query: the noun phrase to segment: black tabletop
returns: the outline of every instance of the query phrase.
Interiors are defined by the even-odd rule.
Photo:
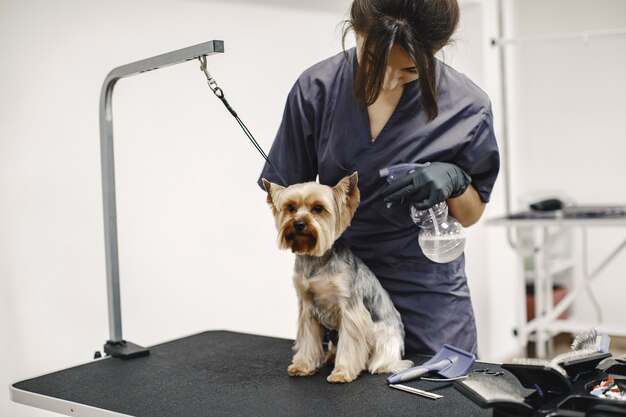
[[[309,377],[289,377],[286,371],[292,356],[292,340],[221,331],[210,331],[151,347],[149,356],[128,360],[108,358],[13,384],[15,389],[134,416],[346,416],[387,416],[391,417],[412,416],[491,416],[491,410],[480,408],[447,383],[422,381],[413,381],[405,384],[444,395],[442,399],[434,400],[392,389],[387,386],[385,375],[364,374],[354,382],[347,384],[331,384],[325,381],[331,370],[327,365],[317,375]],[[427,357],[413,357],[415,363],[422,363]],[[478,367],[496,366],[481,364]]]

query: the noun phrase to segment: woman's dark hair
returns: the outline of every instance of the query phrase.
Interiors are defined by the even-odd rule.
[[[435,54],[448,44],[458,24],[459,18],[459,8],[456,0],[354,0],[351,7],[350,19],[345,22],[343,33],[344,51],[346,37],[351,29],[363,39],[363,51],[355,77],[354,94],[359,101],[367,106],[375,102],[380,93],[383,83],[390,49],[394,44],[403,48],[414,62],[418,71],[421,94],[421,102],[429,121],[435,118],[438,114]]]

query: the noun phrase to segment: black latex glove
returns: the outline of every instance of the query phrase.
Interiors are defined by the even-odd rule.
[[[471,182],[471,178],[467,173],[457,166],[451,163],[433,162],[428,165],[418,169],[414,172],[403,177],[387,186],[383,191],[384,198],[385,202],[407,200],[413,204],[413,206],[420,210],[425,210],[432,207],[436,204],[451,198],[457,197],[463,194]]]

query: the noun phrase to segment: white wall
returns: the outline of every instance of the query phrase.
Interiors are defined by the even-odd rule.
[[[209,57],[209,67],[229,100],[266,150],[271,146],[287,93],[301,70],[340,50],[339,25],[350,0],[299,1],[149,0],[122,1],[32,0],[0,2],[0,415],[27,416],[51,414],[11,403],[1,387],[22,379],[87,361],[108,337],[101,196],[98,115],[99,90],[106,74],[116,66],[212,39],[225,39],[226,54]],[[296,306],[290,278],[292,255],[276,250],[272,218],[255,183],[263,161],[210,90],[195,61],[119,81],[113,98],[124,338],[146,346],[209,329],[219,328],[288,338],[294,337]],[[468,230],[467,268],[477,316],[481,357],[496,360],[512,349],[512,282],[516,270],[502,230],[480,224]],[[496,115],[496,129],[500,129],[497,50],[486,46],[495,32],[495,0],[463,1],[463,20],[456,45],[446,52],[447,61],[474,79],[493,98]],[[499,179],[485,218],[503,214],[503,181]],[[516,135],[515,161],[527,161],[526,149]],[[518,195],[522,191],[524,167],[513,172]],[[520,16],[528,16],[533,10],[524,8]]]
[[[548,41],[510,46],[506,49],[511,58],[511,136],[513,161],[512,188],[515,206],[519,209],[533,199],[557,195],[580,204],[626,204],[626,169],[623,164],[626,153],[626,36],[621,36],[584,40]],[[584,0],[510,0],[505,2],[512,16],[511,36],[518,37],[565,32],[589,32],[626,27],[626,2],[618,0],[599,0],[592,2]],[[605,323],[623,324],[623,295],[626,291],[626,253],[622,252],[593,282],[592,289],[601,304]],[[603,228],[589,228],[589,270],[595,269],[626,236],[625,227]],[[583,298],[576,306],[576,317],[593,322],[597,320],[588,298]],[[580,233],[574,233],[575,242],[580,242]]]

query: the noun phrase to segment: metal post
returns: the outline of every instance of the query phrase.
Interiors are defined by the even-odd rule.
[[[114,86],[119,79],[206,56],[224,52],[224,42],[220,40],[214,40],[208,42],[156,56],[118,67],[112,70],[106,77],[101,90],[99,111],[100,119],[101,164],[102,174],[105,245],[110,339],[104,347],[105,352],[111,356],[127,358],[146,355],[150,352],[142,347],[123,340],[122,333],[120,291],[117,227],[115,179],[113,137],[113,120],[111,104]]]

